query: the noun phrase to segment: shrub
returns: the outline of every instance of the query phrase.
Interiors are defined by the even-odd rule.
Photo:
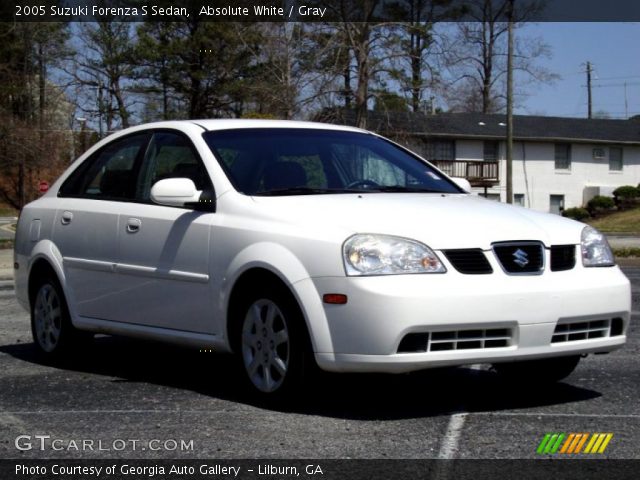
[[[592,198],[587,204],[587,208],[591,216],[595,216],[600,213],[613,209],[615,205],[613,198],[599,195]]]
[[[614,197],[623,198],[635,198],[640,196],[640,189],[631,185],[627,185],[616,188],[613,192]]]
[[[628,185],[626,186],[621,186],[614,190],[613,194],[615,198],[615,202],[618,207],[622,209],[628,208],[636,205],[640,196],[640,189],[633,186]]]
[[[581,221],[590,217],[589,211],[587,209],[578,207],[573,207],[575,208],[570,208],[566,209],[562,212],[562,216],[570,218],[576,220]]]

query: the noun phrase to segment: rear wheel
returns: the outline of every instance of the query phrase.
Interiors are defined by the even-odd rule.
[[[245,375],[251,387],[263,397],[273,399],[284,397],[299,391],[310,356],[304,320],[295,300],[282,288],[263,288],[247,296],[240,311],[242,322],[236,341],[236,350]]]
[[[72,325],[67,305],[60,285],[57,279],[49,275],[40,280],[34,289],[35,293],[31,308],[31,326],[34,342],[39,351],[48,357],[58,357],[80,344],[89,340],[92,334],[79,331]]]
[[[570,375],[576,368],[581,358],[578,354],[574,356],[558,357],[543,359],[518,362],[498,363],[493,365],[493,369],[502,377],[511,381],[522,383],[553,383],[562,380]]]

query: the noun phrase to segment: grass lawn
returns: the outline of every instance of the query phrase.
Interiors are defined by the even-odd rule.
[[[633,209],[614,213],[605,217],[587,220],[586,222],[601,231],[607,233],[607,232],[620,233],[631,233],[640,235],[640,207],[638,207]]]
[[[18,215],[18,211],[12,208],[4,207],[0,207],[0,217],[15,217]]]

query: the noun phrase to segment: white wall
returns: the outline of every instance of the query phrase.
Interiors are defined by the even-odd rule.
[[[616,187],[624,185],[638,185],[640,181],[640,146],[623,146],[623,171],[609,171],[609,146],[590,144],[571,144],[571,168],[567,170],[556,170],[554,159],[555,152],[553,143],[528,142],[514,142],[513,181],[513,194],[525,194],[525,206],[541,211],[549,212],[550,202],[550,195],[565,195],[565,208],[583,206],[584,188],[588,186]],[[482,159],[482,142],[461,140],[456,143],[457,158],[472,160]],[[500,185],[494,188],[488,189],[488,193],[499,193],[503,202],[506,198],[506,163],[504,159],[504,142],[500,144]],[[605,159],[593,159],[592,151],[595,147],[605,149]],[[484,189],[473,189],[481,194]]]

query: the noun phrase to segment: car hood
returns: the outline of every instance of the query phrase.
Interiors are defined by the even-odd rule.
[[[541,240],[546,246],[579,243],[584,224],[555,215],[547,214],[470,195],[448,194],[377,193],[268,197],[252,197],[263,208],[266,215],[279,217],[283,221],[301,226],[309,224],[314,232],[320,228],[330,233],[347,235],[355,233],[375,233],[395,235],[422,241],[434,249],[473,248],[489,249],[494,242],[521,240]]]

